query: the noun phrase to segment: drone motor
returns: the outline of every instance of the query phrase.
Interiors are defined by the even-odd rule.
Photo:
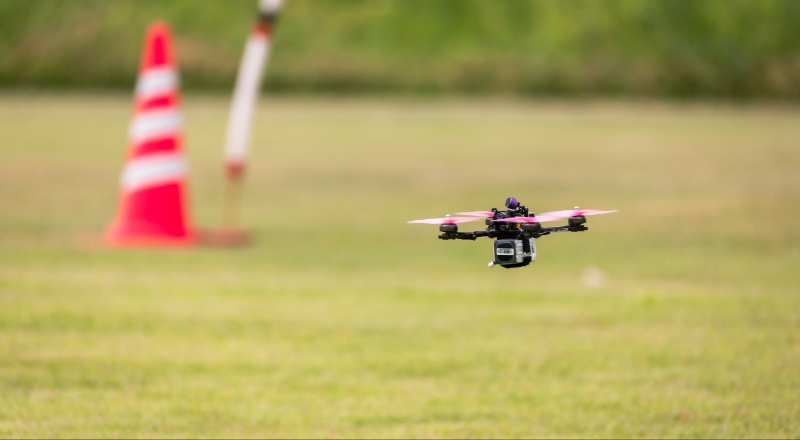
[[[444,223],[446,224],[442,224],[439,226],[439,230],[444,233],[456,233],[458,230],[458,225],[454,223],[450,224]]]
[[[541,228],[541,223],[537,222],[533,222],[531,223],[523,223],[521,226],[522,230],[526,232],[537,232],[541,231],[542,227]]]
[[[582,225],[586,223],[586,217],[582,215],[575,215],[577,216],[572,216],[568,218],[568,225],[574,227]]]

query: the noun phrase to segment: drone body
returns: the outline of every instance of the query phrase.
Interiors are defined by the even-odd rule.
[[[413,223],[439,224],[440,240],[475,240],[479,237],[495,238],[493,258],[488,267],[499,265],[505,268],[524,267],[536,260],[536,239],[555,232],[579,232],[589,230],[585,225],[587,215],[607,214],[615,211],[583,210],[577,207],[571,210],[549,212],[536,215],[529,212],[528,208],[518,202],[516,198],[510,197],[505,201],[506,210],[476,211],[458,213],[463,217],[451,217],[449,214],[443,218],[408,221]],[[457,224],[466,222],[477,221],[485,218],[486,229],[482,231],[459,232]],[[567,225],[543,228],[541,222],[553,221],[567,219]]]

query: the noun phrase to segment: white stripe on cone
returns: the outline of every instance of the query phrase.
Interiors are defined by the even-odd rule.
[[[176,70],[172,66],[166,67],[158,67],[149,69],[144,72],[138,77],[135,92],[137,100],[147,100],[157,96],[161,96],[176,93],[179,85],[179,78]]]
[[[137,113],[131,123],[129,130],[129,141],[136,144],[169,136],[174,136],[178,135],[182,125],[182,119],[180,113],[173,108],[148,110]]]
[[[160,185],[177,181],[185,177],[188,166],[182,154],[174,153],[157,153],[141,157],[136,158],[129,160],[123,170],[121,178],[121,186],[126,192],[131,192],[146,188]]]
[[[243,58],[238,72],[228,125],[225,150],[225,159],[228,164],[239,165],[244,163],[249,146],[250,128],[256,101],[259,95],[259,89],[269,53],[269,40],[262,34],[251,34],[247,41]]]

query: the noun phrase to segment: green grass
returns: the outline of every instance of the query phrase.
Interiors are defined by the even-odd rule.
[[[627,0],[602,1],[512,0],[493,2],[482,0],[287,0],[279,22],[265,87],[284,92],[449,94],[462,93],[540,97],[544,95],[575,96],[620,95],[792,100],[800,99],[800,26],[800,4],[794,0],[695,0],[691,1]],[[173,25],[183,82],[191,88],[230,90],[245,40],[255,14],[257,0],[200,1],[178,0],[167,2],[128,0],[37,1],[4,0],[0,4],[0,87],[68,87],[129,89],[133,83],[146,25],[156,19],[166,19]]]
[[[800,212],[800,154],[796,137],[800,111],[794,108],[594,102],[420,101],[265,99],[258,115],[241,221],[258,236],[255,245],[242,249],[110,250],[96,239],[114,214],[131,105],[129,96],[5,94],[0,99],[0,437],[782,437],[800,437],[800,374],[800,234],[793,223]],[[498,206],[511,194],[538,212],[580,206],[621,210],[615,214],[590,219],[587,233],[554,235],[539,240],[540,260],[523,270],[488,269],[491,242],[441,242],[434,226],[406,225],[405,220]],[[228,100],[189,94],[184,98],[193,220],[201,228],[217,225],[222,199],[221,150]],[[587,285],[586,272],[601,271],[606,282]]]

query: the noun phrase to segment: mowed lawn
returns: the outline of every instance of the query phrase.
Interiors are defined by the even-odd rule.
[[[659,103],[300,99],[263,97],[257,118],[240,222],[257,236],[254,245],[240,249],[108,250],[98,238],[115,214],[131,109],[130,96],[0,94],[0,437],[800,437],[800,108]],[[536,212],[581,207],[620,210],[616,214],[589,218],[590,231],[542,237],[537,262],[523,269],[488,268],[492,242],[442,242],[434,225],[406,225],[407,220],[500,206],[512,194]],[[223,191],[221,155],[229,102],[227,96],[184,96],[193,224],[202,229],[219,225]]]

